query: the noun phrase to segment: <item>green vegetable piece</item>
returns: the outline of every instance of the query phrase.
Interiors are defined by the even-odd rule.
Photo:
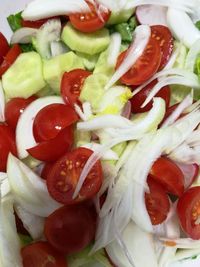
[[[33,169],[37,167],[41,164],[41,161],[38,160],[29,155],[29,156],[24,159],[23,158],[23,163],[27,165],[29,168]]]
[[[84,66],[82,62],[82,59],[77,56],[74,52],[69,52],[55,57],[49,60],[44,60],[43,63],[43,70],[44,78],[48,84],[56,93],[60,93],[60,85],[62,77],[64,73],[65,72],[70,71],[77,68],[81,68],[84,69]]]
[[[7,22],[8,20],[9,25],[13,32],[14,32],[22,27],[21,21],[22,23],[22,18],[21,13],[23,12],[18,12],[20,13],[9,15],[11,16],[7,17]]]
[[[74,143],[76,147],[79,147],[86,144],[91,142],[91,133],[87,131],[82,131],[75,129],[74,136]]]
[[[112,12],[110,17],[107,23],[109,25],[118,24],[120,23],[127,22],[129,18],[133,15],[134,11],[134,9],[128,9],[130,10],[125,10],[118,12]]]
[[[118,33],[119,32],[122,38],[122,42],[123,41],[131,42],[132,40],[132,32],[130,28],[128,23],[122,23],[117,25],[116,24],[115,29]]]
[[[30,236],[21,234],[19,234],[20,241],[22,246],[23,247],[31,243],[32,241],[33,243],[33,240]]]
[[[19,55],[19,56],[14,63],[6,72],[2,77],[2,82],[5,93],[8,98],[20,97],[27,98],[35,94],[42,89],[45,85],[46,84],[43,78],[42,67],[42,62],[41,58],[39,54],[35,52],[26,52],[28,53],[23,53]]]
[[[200,31],[200,20],[196,22],[195,25]]]
[[[91,55],[94,55],[103,51],[107,48],[110,42],[110,38],[108,30],[104,28],[93,33],[84,33],[77,31],[79,30],[74,29],[70,22],[69,22],[64,28],[62,32],[61,38],[65,44],[73,50]]]
[[[77,56],[81,58],[86,69],[90,71],[94,70],[96,64],[99,57],[99,54],[92,55],[84,54],[86,53],[76,52]]]
[[[130,18],[128,22],[131,32],[132,30],[133,32],[138,25],[137,21],[135,16],[134,16]]]
[[[55,91],[53,91],[51,87],[47,84],[45,87],[40,90],[37,94],[38,97],[44,97],[52,95],[55,95]]]
[[[35,50],[32,44],[30,43],[28,44],[20,44],[20,45],[22,52],[28,52],[35,51]]]
[[[182,44],[183,43],[175,42],[175,48],[177,48],[178,46],[179,52],[179,53],[173,67],[176,68],[184,68],[185,64],[185,62],[188,51],[187,47]]]
[[[102,73],[109,77],[111,77],[114,73],[115,70],[113,66],[109,66],[107,63],[108,57],[108,49],[106,50],[105,51],[101,53],[95,66],[94,72],[92,73]]]

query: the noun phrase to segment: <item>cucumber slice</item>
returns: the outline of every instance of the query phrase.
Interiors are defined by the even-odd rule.
[[[128,10],[124,10],[117,12],[112,12],[110,17],[108,21],[107,22],[108,25],[118,24],[120,23],[127,22],[129,18],[133,15],[134,11],[134,9],[130,9]]]
[[[105,50],[108,46],[110,42],[110,38],[108,30],[104,28],[93,33],[84,33],[77,31],[79,30],[74,29],[71,23],[67,23],[67,24],[64,28],[62,33],[61,38],[65,44],[71,48],[73,50],[91,55],[93,55],[101,52]]]
[[[82,62],[82,59],[77,56],[74,52],[69,52],[55,57],[49,60],[44,60],[43,69],[44,78],[49,85],[56,93],[60,93],[60,85],[62,77],[65,71],[66,72],[77,68],[81,68],[84,69],[84,66]]]
[[[28,53],[23,53],[19,56],[15,62],[7,71],[2,77],[2,81],[4,90],[7,97],[8,98],[20,97],[27,98],[35,94],[43,88],[44,88],[46,84],[43,78],[42,69],[42,62],[41,58],[39,54],[35,52],[26,52]]]
[[[70,49],[62,42],[60,41],[52,41],[50,45],[51,53],[52,57],[53,57],[69,52]]]
[[[91,71],[94,70],[94,69],[99,57],[99,54],[92,55],[84,54],[86,53],[76,52],[77,56],[80,56],[78,57],[82,58],[83,63],[86,69]]]

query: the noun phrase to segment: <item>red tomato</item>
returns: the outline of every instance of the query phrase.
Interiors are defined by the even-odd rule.
[[[16,156],[17,154],[17,152],[15,142],[15,137],[14,133],[9,126],[1,124],[0,125],[0,172],[5,172],[6,170],[7,160],[9,152],[10,152]]]
[[[141,108],[142,103],[143,104],[151,90],[156,85],[157,81],[158,80],[154,80],[145,87],[138,93],[135,95],[130,99],[131,103],[131,109],[133,113],[141,113],[149,111],[152,108],[153,104],[153,100],[148,103],[145,107]],[[164,86],[156,95],[156,97],[160,97],[164,99],[166,104],[166,108],[168,108],[170,101],[170,87],[168,86]]]
[[[168,27],[161,25],[153,25],[155,26],[151,26],[152,36],[158,43],[160,46],[162,54],[161,62],[160,63],[159,70],[163,69],[169,60],[173,51],[174,43],[173,37]]]
[[[2,33],[0,31],[0,65],[3,61],[3,59],[6,54],[7,54],[10,48],[8,43],[6,39]]]
[[[39,28],[50,19],[48,18],[46,19],[42,19],[34,21],[24,20],[22,20],[22,27],[38,28]]]
[[[67,264],[65,255],[62,254],[57,251],[47,242],[42,241],[38,241],[38,242],[33,243],[26,246],[21,249],[21,254],[23,262],[23,267],[65,267],[69,266]]]
[[[35,158],[42,161],[46,161],[49,162],[57,160],[60,157],[65,153],[70,150],[71,147],[73,143],[73,128],[74,127],[71,126],[64,128],[56,137],[50,140],[40,143],[34,147],[27,150],[30,155]]]
[[[197,187],[193,187],[184,193],[178,201],[177,208],[177,212],[181,226],[184,231],[190,238],[195,239],[200,239],[200,225],[199,221],[200,215],[200,188],[198,185]]]
[[[143,53],[138,59],[128,72],[124,74],[121,78],[121,82],[127,85],[139,85],[143,83],[153,76],[157,71],[160,65],[161,55],[161,51],[160,47],[158,43],[155,39],[151,38],[150,39],[146,48]],[[117,62],[116,68],[118,68],[119,67],[126,56],[128,50],[126,50],[119,55]]]
[[[13,45],[5,56],[3,61],[1,65],[0,66],[0,77],[4,74],[15,61],[21,52],[21,49],[19,45],[18,44],[14,44],[16,45]]]
[[[76,199],[73,199],[73,195],[81,173],[83,168],[86,163],[88,159],[93,153],[91,150],[84,148],[80,147],[66,154],[60,159],[55,163],[47,180],[47,187],[49,192],[52,197],[57,201],[64,204],[73,204],[93,197],[99,190],[102,184],[103,177],[101,164],[99,160],[97,162],[89,173],[85,181],[79,194]]]
[[[74,104],[79,102],[78,100],[80,95],[81,89],[82,86],[86,78],[90,75],[91,75],[91,72],[81,69],[76,69],[69,72],[64,73],[61,84],[61,94],[63,98],[64,101],[74,107]]]
[[[78,30],[82,32],[91,33],[89,32],[94,32],[104,27],[110,16],[111,12],[107,9],[106,8],[102,9],[96,2],[94,4],[89,1],[86,0],[87,3],[90,9],[90,12],[86,13],[79,13],[73,14],[69,16],[69,19],[73,26]]]
[[[18,120],[20,116],[23,112],[26,107],[32,102],[37,99],[35,96],[32,96],[27,99],[21,98],[13,98],[9,101],[7,103],[5,107],[5,118],[8,125],[14,130],[15,130]]]
[[[56,103],[58,104],[51,104],[45,107],[41,110],[38,113],[35,118],[33,126],[33,130],[34,136],[37,142],[47,141],[56,137],[60,131],[67,127],[68,126],[78,121],[79,118],[74,109],[73,109],[68,105],[60,104]]]
[[[44,178],[42,179],[47,180],[48,177],[52,169],[53,165],[53,163],[49,162],[51,163],[48,162],[47,164],[46,162],[42,170],[41,174],[41,178]]]
[[[163,186],[168,193],[175,195],[180,197],[183,194],[184,190],[184,176],[181,170],[174,162],[169,159],[164,157],[161,157],[157,160],[156,160],[151,169],[150,174],[153,176],[156,181],[163,185]]]
[[[83,203],[70,206],[64,206],[57,210],[48,217],[45,222],[44,232],[46,238],[51,245],[59,251],[68,254],[78,252],[85,248],[95,237],[96,225],[96,214],[93,204],[92,206],[87,203]]]
[[[170,208],[170,204],[169,199],[163,187],[158,183],[150,176],[148,176],[148,180],[147,181],[149,186],[150,192],[151,193],[145,194],[145,199],[146,207],[150,217],[153,226],[154,225],[161,224],[166,219]]]

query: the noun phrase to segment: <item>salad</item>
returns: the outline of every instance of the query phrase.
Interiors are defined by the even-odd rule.
[[[167,0],[33,0],[20,13],[10,15],[7,19],[13,33],[10,40],[5,39],[4,32],[0,32],[0,248],[0,267],[162,267],[173,266],[175,262],[187,259],[194,260],[200,253],[200,180],[199,176],[200,154],[200,18],[199,1]]]

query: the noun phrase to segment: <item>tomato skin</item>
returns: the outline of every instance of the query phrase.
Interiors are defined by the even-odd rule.
[[[46,141],[40,143],[34,147],[29,149],[27,149],[28,153],[33,157],[39,160],[47,162],[52,162],[56,160],[60,157],[65,153],[70,150],[73,143],[73,128],[72,126],[68,126],[61,131],[60,132],[56,137],[50,140]]]
[[[181,226],[183,230],[190,238],[195,239],[195,240],[200,239],[200,226],[199,224],[195,224],[195,221],[199,218],[200,214],[199,212],[200,208],[200,187],[196,186],[191,188],[184,193],[178,201],[177,208],[177,212]]]
[[[4,35],[0,32],[0,65],[3,61],[4,57],[8,52],[10,48],[8,43],[7,40]]]
[[[166,220],[168,213],[170,209],[170,204],[169,199],[164,189],[160,184],[155,181],[151,175],[149,175],[147,181],[149,186],[150,192],[145,194],[145,199],[146,207],[150,217],[152,225],[156,225],[160,224]]]
[[[143,83],[152,77],[157,71],[160,65],[161,57],[161,50],[159,45],[157,41],[151,37],[143,53],[137,60],[130,70],[123,75],[120,80],[123,84],[130,85],[139,85]],[[126,50],[119,55],[117,60],[116,69],[120,66],[126,56],[128,50]]]
[[[4,74],[15,61],[20,54],[21,53],[21,49],[19,45],[18,44],[14,44],[10,49],[7,54],[6,54],[2,63],[0,66],[0,77]]]
[[[42,19],[34,21],[31,21],[22,19],[22,27],[27,27],[39,29],[43,24],[47,22],[50,18],[46,18],[48,19]]]
[[[81,189],[77,198],[73,199],[73,195],[80,176],[82,170],[88,159],[93,153],[91,150],[84,148],[80,147],[66,154],[55,163],[52,169],[50,174],[47,179],[47,187],[50,194],[55,200],[63,204],[69,204],[67,205],[73,204],[84,201],[93,197],[99,191],[102,184],[103,177],[101,164],[98,160],[88,175]]]
[[[130,100],[131,104],[131,109],[133,113],[141,113],[149,111],[152,108],[153,104],[153,100],[148,103],[145,107],[141,108],[141,106],[144,102],[152,89],[157,83],[157,80],[154,80],[145,87],[138,93],[133,96]],[[164,99],[166,104],[166,108],[168,108],[170,101],[170,94],[171,96],[170,88],[169,86],[165,86],[157,93],[155,97],[160,97]]]
[[[23,267],[66,267],[68,266],[66,260],[65,255],[62,254],[55,250],[48,242],[43,241],[39,241],[34,243],[33,243],[26,246],[21,249],[21,254],[23,261]]]
[[[45,236],[49,243],[59,251],[64,253],[69,254],[81,251],[84,248],[93,240],[94,240],[96,228],[96,223],[97,219],[96,214],[94,207],[86,203],[77,204],[72,206],[64,206],[60,208],[53,213],[46,219],[45,223],[44,232]]]
[[[53,165],[53,163],[52,162],[49,162],[45,163],[45,164],[42,170],[41,174],[41,178],[45,180],[47,180],[48,177],[51,172]]]
[[[159,159],[155,161],[151,169],[150,173],[158,183],[162,184],[162,185],[168,193],[175,195],[179,197],[183,194],[184,190],[184,175],[181,170],[174,162],[169,159],[165,157],[160,157]]]
[[[6,169],[8,155],[10,152],[16,156],[17,156],[17,151],[15,141],[15,137],[14,133],[10,127],[6,125],[2,124],[0,124],[0,171],[5,173]]]
[[[96,10],[100,7],[99,6],[95,1],[95,5],[91,3],[92,2],[86,0],[87,3],[90,8],[91,11],[87,13],[78,13],[70,15],[69,18],[70,21],[74,27],[75,28],[80,31],[83,32],[87,33],[94,32],[104,27],[110,16],[111,12],[108,10],[101,10],[100,12],[102,19],[101,19]]]
[[[81,69],[76,69],[69,72],[65,72],[62,78],[61,87],[61,93],[62,97],[65,102],[65,103],[70,104],[73,108],[75,103],[79,104],[79,98],[81,90],[81,88],[86,78],[90,75],[91,75],[91,72]]]
[[[78,121],[79,118],[74,109],[73,109],[68,105],[60,104],[56,103],[58,104],[51,104],[45,107],[41,110],[38,113],[35,118],[33,126],[33,130],[34,136],[36,141],[39,142],[47,141],[56,137],[60,131],[74,123]]]
[[[32,96],[26,99],[22,98],[13,98],[9,101],[6,103],[5,110],[5,118],[8,125],[14,130],[16,129],[16,127],[18,120],[20,116],[23,112],[26,107],[35,100],[38,98],[34,96]]]
[[[165,66],[169,60],[173,51],[174,43],[173,37],[168,27],[161,25],[153,25],[155,26],[151,26],[152,38],[154,38],[159,44],[161,49],[162,55],[161,61],[160,63],[159,70],[162,70]]]

